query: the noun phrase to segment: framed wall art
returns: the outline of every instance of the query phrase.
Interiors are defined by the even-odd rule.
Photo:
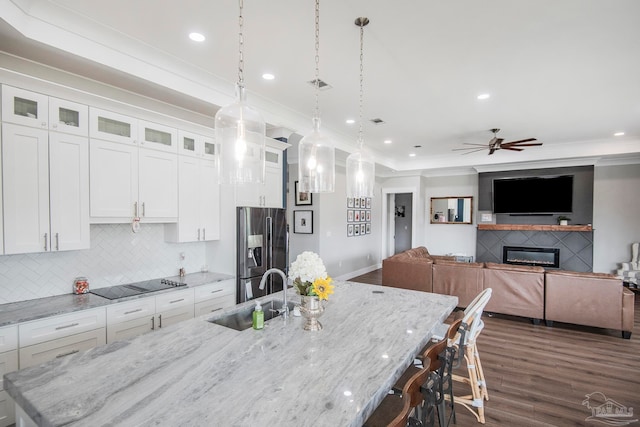
[[[313,211],[309,210],[299,210],[293,212],[294,216],[294,233],[303,234],[313,234]]]
[[[303,192],[299,192],[299,181],[295,181],[295,204],[296,206],[307,205],[312,205],[312,193]]]

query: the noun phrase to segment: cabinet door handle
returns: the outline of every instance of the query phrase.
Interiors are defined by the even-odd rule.
[[[170,304],[176,303],[186,300],[183,298],[179,299],[171,301],[170,300]]]
[[[199,241],[201,240],[200,235],[200,228],[197,229],[198,237],[198,241]]]
[[[55,238],[56,236],[56,251],[59,251],[59,233],[56,233]]]
[[[142,216],[144,217],[146,216],[145,211],[146,213],[145,206],[145,202],[143,202],[142,205]]]
[[[151,320],[152,326],[151,325],[151,330],[155,330],[155,316],[152,316]]]
[[[134,217],[137,218],[138,216],[138,202],[134,202]]]
[[[142,311],[142,308],[139,308],[137,309],[125,312],[124,311],[124,315],[127,315]]]
[[[202,239],[203,241],[206,240],[206,230],[207,229],[203,228],[203,237]]]
[[[211,291],[212,294],[215,293],[223,291],[221,290],[223,289],[219,289]]]
[[[214,312],[222,310],[222,307],[214,309],[212,309],[211,312]]]
[[[73,350],[72,350],[66,353],[62,353],[57,355],[56,358],[60,358],[74,354],[79,352],[79,350],[77,349]]]
[[[162,328],[162,315],[160,314],[158,315],[159,321],[159,328]]]
[[[45,233],[44,236],[44,251],[46,252],[48,249],[48,233]]]
[[[41,125],[44,129],[45,128],[47,127],[47,122],[42,122]]]
[[[68,325],[60,326],[59,326],[54,329],[56,330],[60,330],[69,328],[74,327],[79,325],[80,324],[76,322]]]

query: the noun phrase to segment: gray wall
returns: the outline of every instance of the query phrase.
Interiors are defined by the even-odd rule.
[[[479,198],[478,205],[480,211],[492,211],[492,184],[494,179],[521,177],[536,177],[566,175],[574,175],[573,202],[573,213],[568,215],[571,219],[570,225],[585,224],[593,224],[593,191],[594,169],[592,165],[575,167],[536,169],[496,172],[480,173],[478,180],[479,187],[478,192]],[[496,220],[497,224],[557,224],[557,215],[520,215],[496,214]]]

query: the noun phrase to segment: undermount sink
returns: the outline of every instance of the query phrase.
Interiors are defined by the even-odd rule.
[[[240,331],[251,328],[253,323],[252,318],[252,314],[255,308],[255,305],[251,305],[239,311],[233,312],[219,318],[208,320],[208,322],[213,323]],[[265,322],[281,315],[278,310],[282,308],[282,301],[271,300],[267,302],[262,303],[262,308],[264,312],[264,318]],[[290,313],[292,312],[295,305],[292,301],[287,304]]]

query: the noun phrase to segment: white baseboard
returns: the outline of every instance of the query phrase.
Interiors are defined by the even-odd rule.
[[[377,264],[366,267],[335,277],[334,278],[335,280],[339,280],[346,281],[354,277],[356,277],[376,270],[382,268],[382,262]]]

